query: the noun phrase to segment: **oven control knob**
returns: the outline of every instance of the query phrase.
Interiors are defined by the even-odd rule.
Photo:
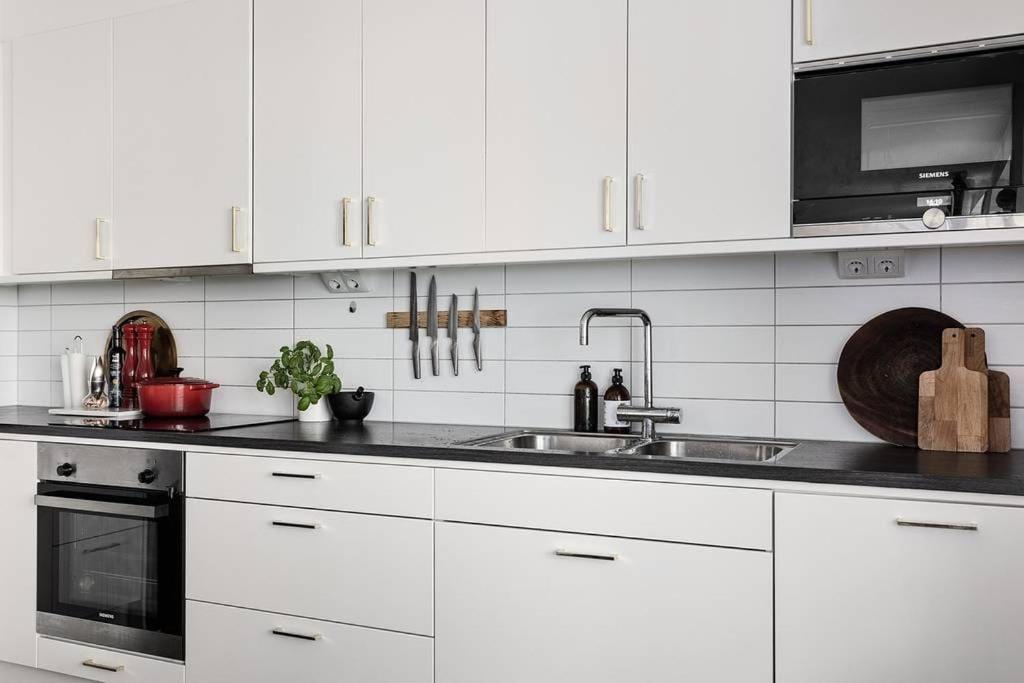
[[[57,466],[56,471],[56,475],[63,477],[69,477],[73,475],[76,471],[76,466],[71,463],[64,463]]]
[[[139,483],[147,485],[152,484],[157,478],[157,471],[148,468],[139,473],[138,478]]]
[[[922,221],[926,228],[933,230],[941,228],[945,224],[946,218],[945,212],[939,208],[933,207],[926,210],[922,217]]]

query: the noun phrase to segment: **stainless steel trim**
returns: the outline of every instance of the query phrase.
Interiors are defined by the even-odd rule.
[[[271,522],[272,526],[313,530],[320,529],[320,523],[310,523],[292,522],[277,520]]]
[[[169,505],[141,505],[101,501],[89,499],[37,494],[34,498],[35,506],[58,509],[150,519],[157,519],[165,517],[169,514]]]
[[[948,530],[971,531],[977,531],[979,527],[977,523],[970,522],[956,523],[932,522],[900,518],[896,518],[895,522],[898,526],[907,527],[924,528]]]
[[[634,196],[635,220],[635,229],[643,231],[646,230],[645,211],[645,183],[646,179],[644,174],[637,174],[635,178]]]
[[[253,275],[253,268],[251,264],[222,264],[218,265],[125,269],[116,269],[112,271],[112,279],[118,280],[168,278],[206,276]]]
[[[272,477],[299,479],[313,480],[321,478],[322,475],[318,473],[311,474],[301,473],[275,472],[271,472]]]
[[[612,201],[612,190],[613,178],[609,176],[603,177],[603,229],[607,232],[614,232],[612,212],[613,214]]]
[[[805,13],[804,40],[806,45],[814,45],[813,3],[813,0],[805,0]]]
[[[341,199],[341,211],[342,245],[347,247],[352,245],[349,235],[349,219],[351,199],[347,197]]]
[[[578,552],[561,549],[556,549],[554,552],[555,555],[561,557],[589,559],[608,561],[616,561],[618,556],[614,554],[603,554]]]
[[[894,221],[873,221],[806,224],[794,224],[792,230],[792,237],[821,237],[908,233],[919,232],[932,233],[944,231],[1010,228],[1024,228],[1024,213],[1008,213],[979,216],[947,217],[944,225],[937,229],[928,229],[921,219],[909,219]]]
[[[241,207],[233,206],[231,210],[232,251],[238,253],[242,251],[241,242],[239,238],[239,220],[241,212]]]
[[[274,635],[309,641],[318,641],[322,638],[322,634],[318,633],[311,633],[307,634],[289,631],[282,628],[275,628],[270,632]]]
[[[40,635],[93,645],[112,648],[128,652],[164,658],[180,662],[184,660],[184,639],[180,636],[124,626],[42,612],[36,612],[36,631]]]
[[[99,663],[91,659],[87,659],[80,664],[83,666],[110,672],[121,672],[125,669],[124,665],[111,665]]]
[[[367,246],[373,247],[377,245],[373,221],[374,221],[374,209],[377,199],[371,195],[366,198],[367,222],[367,237],[366,242]]]
[[[930,57],[958,54],[966,54],[1000,48],[1024,45],[1024,35],[1017,34],[974,41],[929,45],[889,52],[863,54],[797,63],[793,69],[798,73],[862,65],[885,63]]]
[[[37,476],[38,480],[127,487],[160,491],[172,488],[183,492],[183,453],[179,451],[168,451],[152,449],[43,442],[38,445],[37,456]],[[158,477],[150,484],[139,483],[138,474],[147,469],[155,471]],[[72,476],[62,477],[56,474],[57,467],[67,462],[75,466]]]

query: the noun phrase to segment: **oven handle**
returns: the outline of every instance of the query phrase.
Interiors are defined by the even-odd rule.
[[[36,506],[40,507],[96,513],[138,518],[157,519],[169,516],[169,505],[144,505],[121,503],[115,503],[95,500],[36,494],[34,498]]]

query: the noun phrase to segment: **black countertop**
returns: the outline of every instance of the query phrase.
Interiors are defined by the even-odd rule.
[[[973,454],[920,451],[881,444],[820,441],[804,441],[776,463],[753,463],[682,459],[664,460],[464,447],[458,443],[510,430],[502,427],[489,427],[378,422],[368,422],[359,428],[333,423],[302,423],[295,421],[196,433],[120,430],[50,424],[54,419],[45,408],[27,407],[0,407],[0,433],[174,444],[194,446],[412,458],[432,460],[480,462],[723,477],[996,494],[1024,495],[1024,449],[1004,454]]]

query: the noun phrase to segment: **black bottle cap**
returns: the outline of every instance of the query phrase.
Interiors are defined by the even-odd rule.
[[[613,369],[613,374],[612,383],[616,385],[620,385],[624,382],[622,374],[622,369],[620,368]]]
[[[579,367],[582,370],[581,377],[582,380],[587,381],[591,380],[592,376],[590,371],[591,365],[583,365]]]

